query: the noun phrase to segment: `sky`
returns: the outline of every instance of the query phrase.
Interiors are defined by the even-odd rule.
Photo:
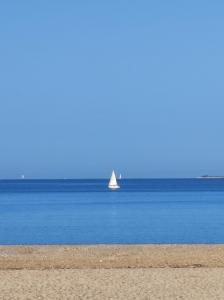
[[[215,1],[198,0],[179,1],[169,0],[108,1],[40,0],[36,1],[24,0],[0,1],[0,178],[18,178],[23,174],[28,178],[109,178],[112,168],[125,177],[192,177],[206,174],[215,175],[224,175],[224,123],[223,119],[224,107],[224,1]]]

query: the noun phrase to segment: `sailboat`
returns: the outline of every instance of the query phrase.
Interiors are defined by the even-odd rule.
[[[116,176],[114,171],[113,169],[112,174],[108,185],[108,189],[109,188],[113,190],[121,188],[120,187],[117,183]]]

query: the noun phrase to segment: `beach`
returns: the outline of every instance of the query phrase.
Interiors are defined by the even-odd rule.
[[[0,246],[0,299],[130,299],[224,299],[224,245],[110,245],[100,245],[98,246]]]

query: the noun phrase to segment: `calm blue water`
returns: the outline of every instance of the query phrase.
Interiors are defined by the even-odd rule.
[[[224,243],[224,179],[159,179],[133,180],[120,180],[121,189],[117,191],[107,191],[107,180],[38,180],[0,181],[0,244],[59,244],[134,243]]]

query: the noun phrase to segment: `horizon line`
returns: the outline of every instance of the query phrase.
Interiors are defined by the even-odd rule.
[[[73,178],[67,178],[63,177],[53,178],[46,178],[42,177],[44,178],[0,178],[0,181],[9,180],[23,181],[36,180],[109,180],[109,177],[95,177],[97,178],[89,177],[83,177],[77,178],[79,177]],[[118,180],[135,180],[154,179],[196,179],[205,178],[206,180],[206,176],[195,176],[193,177],[124,177],[120,179],[118,177]],[[224,178],[224,176],[219,175],[221,176],[216,175],[218,176],[208,176],[208,180],[210,178]]]

